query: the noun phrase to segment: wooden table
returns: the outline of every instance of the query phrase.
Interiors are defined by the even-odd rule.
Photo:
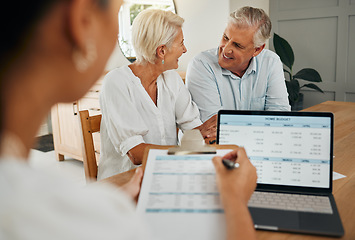
[[[346,178],[340,179],[333,182],[333,192],[344,227],[345,231],[345,235],[340,239],[355,240],[355,103],[328,101],[303,110],[304,111],[331,112],[334,114],[334,157],[334,169],[332,170],[347,176]],[[305,239],[308,240],[335,239],[325,237],[317,236],[294,234],[263,231],[257,231],[257,235],[258,239],[287,240]],[[118,185],[121,185],[128,181],[134,172],[132,170],[109,178],[105,181]]]

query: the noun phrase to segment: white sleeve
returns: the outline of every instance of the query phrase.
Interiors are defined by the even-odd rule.
[[[188,130],[192,129],[201,125],[202,123],[200,119],[200,114],[197,106],[192,100],[190,93],[180,77],[176,74],[178,79],[174,80],[178,83],[178,91],[177,91],[175,107],[176,122],[179,128],[184,131],[184,130]]]
[[[26,165],[23,160],[12,160],[6,162],[0,166],[0,188],[2,195],[0,202],[0,239],[42,240],[49,239],[53,240],[76,239],[94,240],[101,239],[109,240],[126,239],[151,239],[149,230],[144,223],[142,218],[136,213],[133,201],[123,192],[113,186],[100,183],[90,184],[85,187],[80,186],[54,171],[45,172],[34,170]],[[5,159],[1,159],[2,164]]]
[[[151,239],[149,230],[141,218],[136,212],[133,203],[125,194],[114,187],[99,184],[89,186],[77,192],[66,192],[71,195],[66,195],[68,199],[62,200],[65,198],[58,195],[56,203],[59,209],[53,218],[56,218],[56,223],[57,234],[56,238],[61,236],[61,239],[107,239],[111,240],[118,239]],[[63,234],[59,234],[60,230]]]
[[[123,156],[132,148],[144,142],[143,137],[148,131],[148,128],[137,110],[131,97],[133,93],[129,85],[124,78],[130,77],[123,74],[120,74],[113,72],[106,75],[100,96],[100,106],[101,106],[103,122],[106,126],[108,135],[117,152]]]

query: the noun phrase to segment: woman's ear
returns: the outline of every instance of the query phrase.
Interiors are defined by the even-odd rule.
[[[90,0],[71,0],[69,6],[69,12],[67,21],[68,23],[68,31],[71,38],[73,42],[73,46],[79,50],[85,52],[86,50],[87,40],[89,39],[93,40],[92,38],[95,36],[93,26],[94,28],[94,17],[95,17],[93,9],[93,2]]]
[[[97,17],[94,4],[92,0],[72,0],[69,5],[68,24],[68,31],[72,40],[73,49],[72,52],[72,57],[75,67],[78,72],[84,72],[96,61],[97,57],[97,51],[96,47],[97,39],[98,24],[96,24]]]
[[[157,58],[162,59],[166,58],[165,57],[166,51],[166,45],[161,45],[157,47],[156,52]]]

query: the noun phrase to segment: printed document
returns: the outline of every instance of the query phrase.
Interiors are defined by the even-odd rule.
[[[166,150],[151,149],[149,153],[143,181],[137,207],[137,211],[144,219],[148,226],[152,231],[154,239],[177,239],[181,240],[196,239],[225,239],[226,229],[225,225],[224,212],[221,205],[218,190],[216,185],[215,170],[212,162],[212,158],[217,155],[222,156],[233,150],[225,149],[217,150],[217,154],[185,155],[168,155]]]

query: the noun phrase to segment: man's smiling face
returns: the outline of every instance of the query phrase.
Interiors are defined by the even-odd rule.
[[[219,53],[218,62],[221,67],[226,69],[232,72],[240,77],[244,74],[249,65],[251,58],[259,54],[263,48],[263,46],[256,48],[254,46],[254,34],[257,28],[253,27],[239,27],[230,23],[225,30],[221,41],[219,47]]]

